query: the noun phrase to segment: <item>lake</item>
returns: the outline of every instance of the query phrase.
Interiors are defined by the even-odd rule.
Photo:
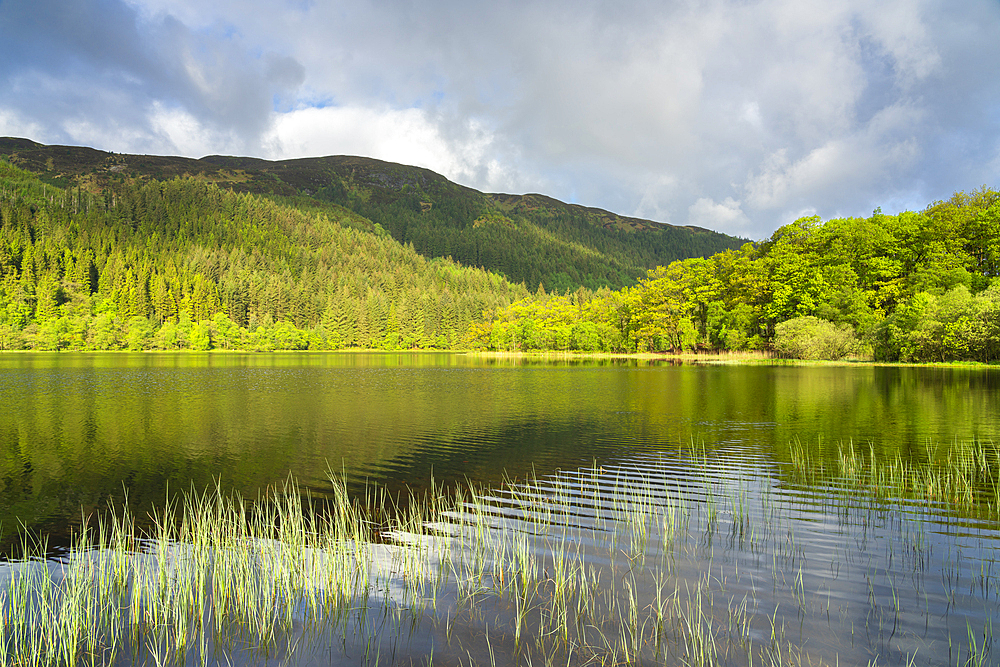
[[[391,494],[473,486],[494,490],[488,514],[519,517],[525,502],[559,488],[575,560],[617,579],[603,611],[605,622],[627,589],[652,614],[654,591],[671,590],[675,634],[636,628],[633,653],[608,645],[619,659],[716,664],[746,664],[750,659],[853,664],[951,664],[988,657],[1000,589],[996,514],[979,485],[960,503],[955,485],[913,490],[918,471],[964,457],[1000,440],[1000,372],[993,368],[678,364],[660,360],[543,361],[426,353],[258,354],[52,354],[0,354],[0,527],[3,553],[16,559],[25,533],[48,536],[47,552],[57,557],[86,517],[126,503],[140,522],[177,492],[216,484],[249,498],[292,477],[315,499],[336,493],[331,474],[342,476],[353,494],[375,485]],[[505,662],[473,642],[491,622],[465,618],[466,652],[450,656],[438,625],[427,625],[393,656],[417,660],[430,649],[447,661]],[[606,526],[601,512],[626,491],[671,512],[669,537],[622,520]],[[512,641],[509,609],[492,608],[496,646]],[[561,665],[589,659],[567,632],[561,642]],[[694,645],[708,636],[715,640],[714,658]],[[620,549],[618,539],[634,540],[641,533],[641,550]],[[462,597],[457,595],[440,609],[460,615]],[[303,661],[329,662],[329,646]],[[902,470],[890,481],[875,470]]]

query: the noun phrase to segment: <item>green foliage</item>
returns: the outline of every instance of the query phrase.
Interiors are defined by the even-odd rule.
[[[249,158],[215,156],[198,160],[173,157],[116,155],[81,147],[53,147],[10,138],[0,140],[0,154],[36,173],[47,182],[102,187],[106,198],[117,202],[111,191],[125,182],[169,180],[188,175],[231,191],[264,195],[307,214],[326,215],[345,227],[390,236],[428,258],[449,258],[498,273],[515,283],[544,284],[548,291],[633,285],[648,270],[684,257],[705,256],[742,243],[738,239],[704,229],[665,225],[565,203],[539,195],[491,195],[460,186],[428,170],[364,158],[336,156],[272,162]],[[122,217],[145,216],[151,201],[130,202]],[[7,167],[23,177],[26,173]]]
[[[583,285],[593,290],[602,286],[620,287],[632,284],[649,269],[685,257],[707,255],[736,244],[738,240],[712,232],[633,220],[634,227],[607,223],[605,217],[621,224],[624,220],[606,212],[569,205],[539,196],[489,196],[469,190],[455,191],[440,183],[429,182],[423,198],[433,201],[432,207],[414,205],[414,199],[384,192],[377,198],[347,200],[344,204],[384,228],[401,242],[411,244],[419,253],[429,256],[448,256],[466,264],[486,267],[504,274],[509,280],[530,285],[543,284],[547,290],[563,292]]]
[[[1000,279],[994,278],[987,289],[973,296],[965,285],[961,284],[940,295],[927,292],[917,293],[901,305],[882,327],[877,355],[882,358],[917,362],[959,360],[976,360],[990,362],[1000,359]]]
[[[836,359],[851,354],[892,361],[998,360],[1000,350],[1000,194],[985,187],[970,194],[958,193],[947,202],[937,202],[921,213],[905,212],[890,217],[877,211],[869,218],[834,219],[824,223],[817,218],[804,218],[780,228],[766,241],[700,258],[682,260],[651,270],[633,287],[614,292],[586,292],[580,299],[588,304],[557,318],[538,317],[537,310],[552,311],[552,297],[539,296],[494,314],[492,323],[474,329],[472,344],[488,349],[591,349],[590,339],[558,338],[558,327],[577,327],[584,322],[613,328],[617,335],[601,337],[603,348],[619,351],[767,350],[791,357]],[[512,335],[526,326],[543,329],[545,336]]]
[[[137,351],[145,349],[148,345],[153,336],[154,332],[147,318],[141,315],[137,315],[129,319],[127,326],[127,345],[129,350]],[[206,347],[194,349],[209,349]]]
[[[831,322],[812,316],[804,316],[784,321],[775,326],[774,351],[785,357],[809,360],[825,359],[838,360],[850,355],[854,350],[857,343],[853,328],[849,324],[836,325]]]
[[[795,356],[834,356],[844,353],[836,341],[853,331],[855,352],[890,361],[996,360],[1000,351],[1000,193],[984,188],[930,205],[925,211],[826,221],[807,217],[780,228],[767,241],[724,250],[733,240],[701,230],[685,231],[562,203],[540,196],[483,195],[424,170],[357,158],[333,158],[275,163],[238,158],[152,158],[141,160],[84,150],[53,153],[48,147],[15,141],[20,163],[44,175],[45,181],[0,161],[0,349],[292,349],[472,347],[497,350],[680,351],[769,349]],[[201,179],[154,180],[187,172]],[[451,257],[492,271],[465,268]],[[531,297],[524,285],[541,287]],[[671,257],[708,255],[668,262]]]
[[[462,333],[488,309],[503,308],[529,293],[492,272],[463,267],[447,259],[428,260],[389,236],[360,230],[356,216],[299,211],[254,195],[235,193],[192,179],[114,184],[98,194],[52,187],[0,161],[0,345],[1,349],[334,349],[340,347],[417,348],[461,343]]]

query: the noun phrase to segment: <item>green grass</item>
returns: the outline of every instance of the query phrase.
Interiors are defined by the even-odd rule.
[[[988,518],[1000,518],[1000,447],[991,442],[974,440],[946,446],[933,445],[928,442],[916,456],[906,459],[899,453],[889,457],[879,456],[873,443],[860,445],[850,442],[838,444],[836,457],[831,460],[823,457],[819,447],[807,446],[798,441],[791,442],[789,450],[792,467],[799,479],[809,484],[824,482],[837,484],[852,494],[859,490],[870,497],[888,500],[909,500],[924,504],[950,506]]]
[[[798,542],[785,500],[753,487],[750,478],[704,447],[695,447],[681,459],[695,483],[684,490],[652,466],[583,469],[488,489],[463,487],[447,493],[432,484],[428,495],[397,506],[375,488],[362,498],[351,498],[342,480],[333,476],[329,499],[316,502],[290,482],[251,503],[216,489],[188,494],[158,512],[152,529],[141,532],[128,512],[120,511],[84,527],[62,561],[44,560],[45,544],[25,545],[26,560],[8,564],[0,588],[0,666],[142,664],[152,665],[289,663],[322,650],[346,663],[582,665],[802,665],[835,664],[839,658],[814,649],[794,632],[796,621],[839,613],[827,597],[823,611],[806,551]],[[900,465],[883,470],[871,462],[871,452],[843,446],[834,466],[841,483],[867,489],[923,489],[931,473]],[[931,483],[949,494],[967,482],[978,489],[994,464],[995,449],[973,446],[961,460],[940,451],[943,464]],[[899,620],[906,576],[895,582],[886,572],[891,590],[869,589],[872,608],[864,619],[866,637],[889,638]],[[927,534],[900,522],[887,547],[891,556],[911,565],[914,582],[927,570]],[[987,665],[992,651],[992,626],[966,626],[948,661]],[[970,585],[960,554],[941,573],[956,588]],[[996,595],[994,574],[984,569],[973,581],[985,601]],[[797,469],[814,471],[819,464],[806,450],[793,448]],[[759,566],[741,578],[740,567],[756,558]],[[869,568],[863,576],[879,583],[883,575]],[[715,554],[744,553],[747,561]],[[870,515],[856,520],[870,526]]]
[[[546,661],[556,656],[639,655],[649,622],[640,623],[635,578],[626,587],[628,596],[610,595],[598,569],[586,566],[581,530],[618,534],[617,526],[626,526],[631,536],[621,544],[631,569],[643,561],[653,526],[673,533],[677,508],[654,499],[654,489],[637,490],[631,479],[628,488],[612,489],[611,501],[599,494],[602,513],[581,525],[573,513],[576,498],[568,487],[538,481],[528,485],[507,484],[503,499],[464,488],[450,496],[433,492],[424,503],[411,500],[402,511],[377,494],[361,502],[349,500],[345,486],[335,478],[332,501],[318,509],[292,483],[251,505],[216,488],[203,494],[191,493],[157,513],[154,529],[141,535],[127,511],[85,528],[77,535],[70,554],[60,562],[44,561],[45,545],[25,545],[26,560],[9,565],[9,582],[0,592],[0,665],[69,665],[132,662],[161,665],[211,661],[220,651],[252,660],[292,651],[302,637],[336,636],[378,647],[381,635],[399,631],[407,617],[413,627],[442,613],[476,626],[475,610],[487,603],[512,623],[496,637],[530,658]],[[606,625],[611,613],[627,619],[619,637],[587,633],[587,626]],[[383,534],[392,544],[371,542],[375,534]],[[660,593],[660,628],[667,604]]]

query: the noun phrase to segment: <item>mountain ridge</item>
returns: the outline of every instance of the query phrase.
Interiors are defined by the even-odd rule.
[[[0,137],[0,156],[16,166],[36,174],[44,183],[99,192],[131,180],[187,178],[209,181],[232,191],[266,196],[302,207],[339,206],[350,210],[386,230],[401,243],[412,243],[419,253],[428,257],[451,257],[463,263],[499,271],[513,281],[562,291],[580,286],[613,288],[632,284],[657,266],[688,257],[708,256],[722,250],[740,247],[748,241],[695,226],[681,226],[613,213],[604,209],[563,202],[545,194],[486,193],[454,182],[429,169],[358,156],[331,156],[270,160],[252,157],[213,155],[198,158],[114,153],[87,147],[45,145],[28,139]]]
[[[428,168],[362,156],[346,155],[332,155],[276,160],[255,157],[212,154],[197,158],[117,153],[88,147],[61,145],[46,145],[24,138],[0,137],[0,154],[17,166],[38,173],[37,161],[20,154],[24,151],[48,150],[58,156],[73,152],[100,155],[102,163],[114,158],[124,158],[158,165],[162,162],[177,163],[193,166],[211,165],[232,171],[245,170],[249,167],[259,169],[266,168],[287,170],[296,166],[331,162],[338,166],[350,166],[370,164],[427,173],[432,179],[446,181],[455,187],[484,195],[496,201],[506,203],[515,200],[543,200],[547,203],[588,212],[624,221],[632,228],[655,225],[705,232],[717,232],[708,228],[692,225],[682,225],[619,214],[603,208],[563,201],[540,192],[515,193],[482,191],[458,183]],[[207,169],[179,171],[176,176],[199,176]],[[400,182],[399,185],[413,184],[413,180]],[[53,164],[53,166],[68,167],[66,163]],[[97,161],[93,160],[89,162],[96,167]],[[114,172],[113,165],[107,171]]]

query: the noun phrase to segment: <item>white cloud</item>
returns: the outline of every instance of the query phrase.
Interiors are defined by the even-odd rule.
[[[170,107],[158,102],[153,104],[150,114],[150,122],[152,129],[174,153],[185,156],[200,157],[210,154],[233,154],[239,152],[243,144],[242,140],[233,133],[220,132],[208,127],[192,114],[180,107]]]
[[[717,203],[710,198],[700,198],[688,208],[688,224],[711,229],[721,229],[736,230],[747,225],[749,220],[742,210],[740,202],[736,201],[728,196],[723,202]]]
[[[941,53],[934,46],[929,23],[935,21],[934,8],[928,3],[915,3],[910,0],[885,0],[878,3],[870,3],[859,8],[872,38],[877,39],[893,60],[893,68],[898,76],[898,82],[901,87],[908,88],[940,70],[942,63]]]
[[[904,104],[884,109],[856,132],[833,138],[794,161],[790,160],[787,149],[780,149],[768,156],[757,172],[748,177],[744,187],[750,205],[758,209],[778,209],[802,205],[803,200],[811,199],[817,204],[826,204],[837,195],[837,188],[870,188],[888,183],[893,171],[909,171],[920,154],[917,140],[911,133],[920,123],[920,112]]]
[[[42,125],[25,118],[17,111],[12,109],[7,109],[0,107],[0,136],[7,136],[30,139],[41,142],[49,141],[46,131]]]
[[[175,154],[177,151],[171,143],[154,136],[142,129],[128,126],[119,128],[111,124],[102,124],[84,116],[66,118],[61,128],[65,136],[70,138],[72,144],[107,147],[111,150],[123,152],[162,154]]]
[[[335,154],[363,155],[396,162],[425,166],[434,170],[453,171],[464,161],[444,141],[435,125],[428,121],[425,113],[418,109],[395,110],[388,108],[377,110],[354,107],[326,107],[301,109],[278,115],[265,142],[271,157],[282,158]]]
[[[268,157],[275,159],[329,155],[357,155],[428,168],[458,182],[471,183],[488,190],[508,190],[520,184],[516,171],[494,158],[494,134],[480,123],[469,122],[461,133],[445,134],[439,120],[420,109],[405,109],[350,107],[313,107],[278,114],[270,131],[264,138],[265,151]]]
[[[671,211],[665,202],[670,202],[677,192],[680,186],[677,178],[670,175],[648,176],[638,203],[631,212],[632,215],[665,222],[671,222]]]
[[[746,102],[743,104],[742,111],[740,118],[754,128],[759,130],[763,125],[763,120],[761,114],[759,103],[755,102]]]

